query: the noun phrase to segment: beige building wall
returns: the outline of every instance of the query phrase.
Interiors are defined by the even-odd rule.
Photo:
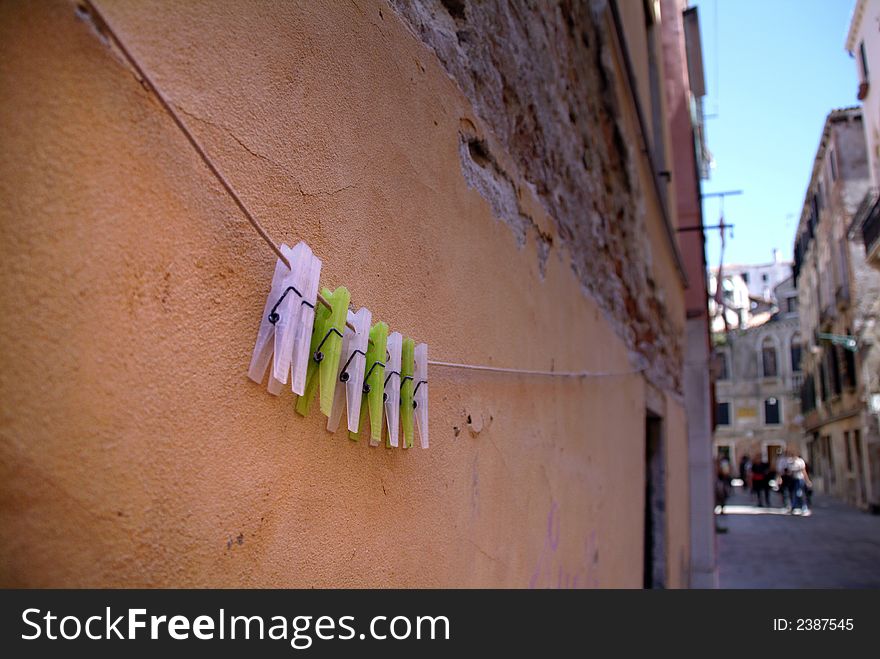
[[[0,509],[5,526],[0,548],[0,583],[5,586],[379,586],[638,587],[642,586],[646,408],[662,414],[666,462],[666,571],[670,587],[686,585],[688,564],[686,420],[675,384],[649,384],[643,374],[574,380],[430,369],[431,449],[378,450],[329,433],[317,409],[305,420],[294,413],[291,394],[275,398],[245,377],[275,260],[157,102],[73,2],[0,3],[0,278]],[[583,287],[556,224],[531,186],[515,180],[522,204],[553,246],[544,265],[533,232],[522,244],[462,174],[460,132],[475,131],[494,148],[498,143],[431,52],[385,3],[138,3],[102,0],[107,16],[277,242],[305,240],[323,260],[322,285],[349,287],[354,306],[367,306],[391,327],[430,345],[432,359],[558,370],[629,371],[642,363],[609,315]],[[643,161],[636,170],[648,245],[645,263],[678,337],[684,331],[683,286]],[[635,129],[625,93],[618,87],[624,131]],[[492,148],[501,164],[517,171],[503,149]]]
[[[845,44],[846,49],[853,58],[858,78],[859,86],[856,95],[862,106],[864,129],[871,174],[874,186],[880,186],[880,89],[876,89],[880,84],[880,40],[880,0],[856,0]]]

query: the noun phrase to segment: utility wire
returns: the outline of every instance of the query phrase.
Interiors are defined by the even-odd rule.
[[[259,235],[282,262],[291,270],[291,265],[288,259],[243,201],[226,178],[209,157],[204,148],[172,105],[121,40],[110,23],[99,9],[93,0],[83,0],[89,12],[98,21],[104,32],[110,39],[139,77],[154,95],[184,135],[203,162],[233,200],[249,222]],[[332,311],[332,307],[319,291],[316,301]],[[354,329],[347,321],[346,326]]]
[[[163,108],[170,116],[209,170],[219,182],[258,234],[282,262],[290,269],[291,264],[279,247],[249,209],[226,178],[209,157],[204,148],[172,105],[120,39],[112,26],[93,0],[82,0],[90,13],[98,21],[99,25],[143,82],[155,96]],[[584,378],[589,377],[611,377],[628,375],[642,372],[644,368],[615,372],[559,371],[522,369],[429,360],[428,365],[469,370],[539,376]],[[318,292],[317,301],[332,311],[332,305]],[[355,332],[354,327],[346,321],[347,326]]]
[[[491,372],[510,373],[524,375],[547,376],[580,378],[593,377],[610,377],[621,376],[639,373],[646,369],[641,368],[624,371],[608,372],[584,371],[561,371],[539,370],[498,367],[493,366],[428,360],[428,365],[450,368]]]

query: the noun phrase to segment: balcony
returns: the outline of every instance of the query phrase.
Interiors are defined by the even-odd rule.
[[[872,188],[866,194],[854,216],[854,226],[860,227],[866,253],[866,260],[873,268],[880,269],[880,195],[876,188]]]

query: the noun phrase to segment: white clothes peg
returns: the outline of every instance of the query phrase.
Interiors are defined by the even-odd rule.
[[[414,378],[415,386],[414,399],[416,426],[419,436],[421,447],[425,449],[429,448],[428,413],[428,346],[424,342],[415,346],[415,363]]]
[[[359,431],[367,350],[372,316],[369,310],[363,307],[356,313],[349,310],[347,315],[348,321],[356,330],[346,326],[344,330],[341,359],[340,359],[332,412],[328,420],[327,429],[335,433],[341,420],[344,405],[347,410],[347,427],[350,432],[355,433]]]
[[[293,342],[291,360],[291,388],[294,393],[301,396],[305,393],[307,369],[310,358],[310,346],[314,324],[321,265],[321,260],[312,254],[310,262],[305,274],[302,292],[303,297],[300,301],[300,317],[296,327],[296,332]]]
[[[248,372],[249,378],[261,384],[269,369],[268,391],[277,396],[291,375],[291,387],[296,391],[297,384],[296,371],[292,371],[297,337],[302,333],[307,337],[306,353],[312,330],[321,262],[303,241],[292,248],[283,243],[280,248],[290,264],[290,268],[279,259],[276,264],[271,287],[266,302]],[[305,377],[303,368],[302,387],[303,391]],[[268,369],[270,362],[273,368]]]
[[[399,332],[394,332],[388,335],[387,346],[387,358],[385,370],[384,392],[385,400],[385,415],[387,423],[387,442],[386,446],[395,447],[399,446],[400,397],[402,336]]]
[[[281,259],[277,259],[271,286],[264,308],[252,357],[248,371],[248,377],[258,383],[262,383],[274,351],[277,318],[275,310],[284,293],[290,271]],[[290,247],[283,243],[280,248],[286,258],[290,259]]]
[[[285,281],[285,290],[281,293],[287,296],[278,304],[275,312],[277,320],[275,327],[272,379],[270,390],[277,389],[272,393],[280,393],[282,385],[286,384],[290,375],[293,344],[296,329],[302,317],[302,295],[313,257],[311,250],[303,241],[286,253],[291,266]]]

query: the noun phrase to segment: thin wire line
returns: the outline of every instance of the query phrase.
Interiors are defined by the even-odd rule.
[[[204,149],[171,104],[119,38],[110,23],[99,9],[93,0],[82,0],[88,10],[101,24],[106,34],[171,117],[204,163],[230,196],[255,230],[283,263],[291,270],[291,264],[279,247],[251,212],[225,177],[213,163]],[[611,377],[640,373],[644,368],[618,372],[562,371],[555,371],[520,369],[429,360],[428,364],[442,367],[481,371],[557,377]],[[332,311],[332,305],[318,292],[317,301]],[[346,321],[346,326],[355,331],[352,325]]]
[[[122,42],[109,22],[92,0],[84,0],[91,13],[100,20],[114,44],[148,87],[184,134],[204,163],[221,184],[256,231],[284,264],[290,269],[290,263],[279,247],[273,240],[247,207],[227,180],[210,159],[204,149],[170,103]]]
[[[161,105],[170,116],[210,171],[221,184],[255,230],[288,269],[291,269],[291,264],[279,247],[242,200],[229,182],[209,157],[203,147],[171,104],[132,54],[125,46],[110,23],[99,9],[93,0],[83,0],[89,12],[99,21],[104,32],[111,40],[140,78],[157,98]],[[332,306],[319,291],[316,301],[332,311]],[[353,326],[346,321],[346,326],[354,330]]]
[[[596,371],[560,371],[538,370],[498,367],[492,366],[428,360],[429,365],[442,367],[491,372],[510,373],[526,375],[566,377],[578,377],[582,378],[591,377],[609,377],[629,375],[639,373],[645,370],[644,368],[639,368],[626,371],[608,372]]]

